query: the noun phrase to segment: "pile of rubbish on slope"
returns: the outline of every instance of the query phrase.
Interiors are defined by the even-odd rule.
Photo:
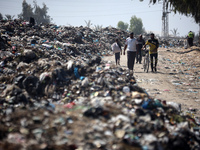
[[[109,54],[110,45],[117,36],[120,36],[123,41],[128,34],[113,28],[105,28],[100,32],[96,32],[84,27],[59,27],[55,25],[37,26],[31,27],[26,22],[16,21],[1,21],[1,30],[0,77],[0,149],[6,150],[41,149],[39,150],[62,149],[75,150],[95,149],[132,150],[139,149],[150,150],[156,149],[160,150],[165,149],[175,150],[193,149],[195,150],[200,148],[199,119],[187,113],[181,112],[181,105],[173,102],[168,102],[152,98],[144,89],[138,86],[134,77],[129,75],[125,69],[116,66],[108,62],[102,61],[101,57]]]

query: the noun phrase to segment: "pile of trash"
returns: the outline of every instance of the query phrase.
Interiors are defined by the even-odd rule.
[[[88,54],[110,55],[111,51],[110,44],[114,43],[116,36],[120,42],[124,43],[128,35],[128,33],[124,31],[115,28],[109,27],[104,28],[100,31],[95,31],[89,28],[80,26],[80,27],[63,26],[59,26],[52,24],[31,26],[26,22],[20,20],[8,21],[1,20],[0,25],[1,29],[0,30],[1,34],[0,45],[1,50],[5,49],[8,44],[12,47],[13,54],[21,47],[30,46],[37,48],[58,50],[62,50],[71,55],[78,55],[87,53]]]
[[[71,150],[100,149],[127,150],[138,149],[150,150],[156,149],[160,150],[165,149],[176,150],[193,149],[195,150],[200,148],[199,119],[181,112],[181,105],[173,102],[168,102],[152,98],[144,89],[138,86],[134,77],[129,75],[125,69],[116,66],[108,62],[102,61],[101,57],[105,55],[109,55],[110,45],[117,36],[122,41],[126,39],[127,33],[113,28],[106,28],[99,32],[83,27],[59,27],[55,25],[37,26],[31,27],[25,22],[18,20],[13,21],[1,22],[1,45],[0,80],[0,148],[4,150],[21,149],[26,149],[30,150],[35,149],[47,150],[52,149],[67,149]]]

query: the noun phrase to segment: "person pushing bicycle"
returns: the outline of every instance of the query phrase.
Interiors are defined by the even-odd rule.
[[[150,39],[147,41],[143,47],[143,49],[146,49],[146,46],[149,45],[150,47],[149,53],[150,55],[150,59],[152,72],[157,71],[157,70],[156,66],[157,68],[158,55],[158,51],[159,43],[157,39],[155,39],[154,34],[155,33],[151,33],[150,35]],[[155,59],[155,65],[153,65],[153,61],[154,63],[153,59]]]

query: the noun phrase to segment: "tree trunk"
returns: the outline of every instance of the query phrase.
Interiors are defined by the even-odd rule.
[[[200,22],[199,24],[199,47],[200,45]]]

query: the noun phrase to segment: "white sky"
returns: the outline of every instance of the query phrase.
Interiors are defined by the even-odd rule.
[[[118,22],[121,21],[127,22],[129,25],[131,16],[136,15],[136,17],[141,18],[143,22],[143,25],[146,31],[151,31],[157,34],[160,34],[162,29],[162,3],[153,5],[149,4],[149,0],[144,0],[144,2],[140,2],[139,0],[37,0],[37,4],[42,7],[43,1],[47,6],[49,8],[48,15],[50,15],[53,20],[52,22],[58,25],[86,26],[85,21],[91,20],[93,25],[103,25],[103,27],[111,26],[116,27]],[[198,34],[199,30],[199,25],[195,23],[194,19],[190,17],[183,16],[178,14],[170,13],[169,16],[169,34],[173,33],[170,30],[177,28],[181,36],[185,36],[190,30]],[[8,14],[17,16],[17,14],[20,14],[22,10],[22,0],[0,0],[0,11],[3,15]],[[33,0],[25,0],[33,6]]]

